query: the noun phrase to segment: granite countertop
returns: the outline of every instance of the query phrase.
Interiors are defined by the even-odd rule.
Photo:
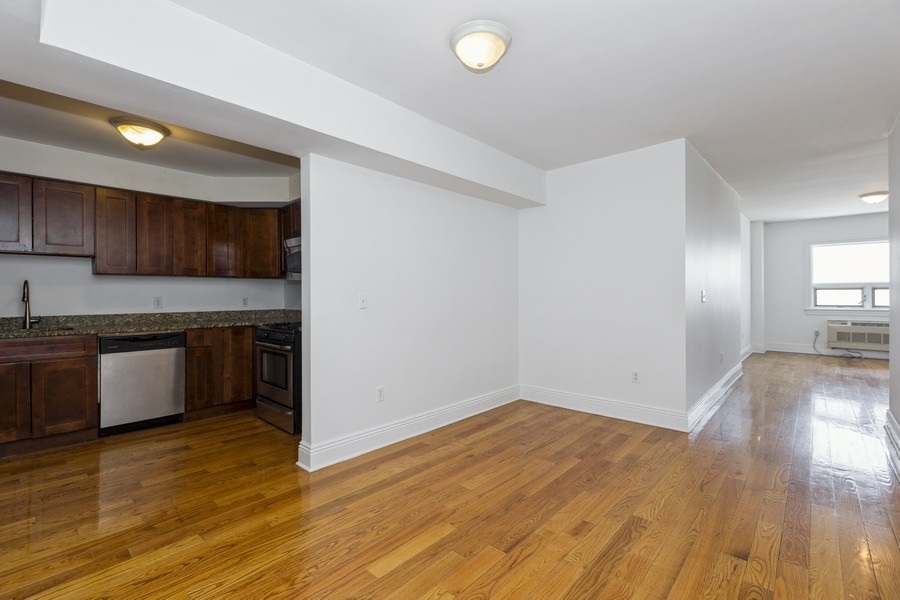
[[[23,317],[8,317],[0,318],[0,339],[14,338],[71,335],[101,334],[105,335],[175,331],[198,328],[241,326],[254,326],[275,323],[292,322],[301,323],[301,310],[283,309],[220,311],[164,313],[160,312],[119,314],[46,316],[29,330],[22,329]]]

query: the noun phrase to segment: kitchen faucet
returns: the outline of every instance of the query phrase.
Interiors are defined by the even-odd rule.
[[[22,302],[25,302],[25,312],[23,328],[27,330],[31,329],[32,325],[39,323],[42,317],[32,317],[31,314],[30,304],[29,285],[27,280],[24,281]]]

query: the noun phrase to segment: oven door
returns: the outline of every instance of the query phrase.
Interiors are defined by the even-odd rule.
[[[290,409],[294,409],[294,404],[292,347],[288,345],[273,344],[257,341],[256,345],[257,377],[257,390],[258,394]]]

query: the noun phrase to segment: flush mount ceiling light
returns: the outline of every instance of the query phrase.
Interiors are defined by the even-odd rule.
[[[860,200],[867,203],[872,204],[876,204],[882,202],[887,199],[889,195],[887,191],[880,191],[876,192],[872,192],[863,194],[859,196]]]
[[[450,44],[453,51],[466,68],[477,73],[482,73],[491,69],[505,53],[511,44],[511,32],[502,24],[487,20],[477,20],[461,24],[451,33]]]
[[[159,144],[164,138],[170,135],[170,131],[163,126],[148,120],[132,117],[117,117],[110,120],[110,124],[114,126],[127,141],[141,150],[152,148]]]

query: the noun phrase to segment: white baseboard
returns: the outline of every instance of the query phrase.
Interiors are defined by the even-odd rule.
[[[753,346],[752,345],[748,345],[742,349],[740,355],[740,360],[742,361],[748,357],[748,356],[754,352],[753,350]]]
[[[900,425],[889,409],[886,415],[886,423],[885,427],[887,434],[888,443],[886,444],[889,461],[893,468],[896,477],[900,480]]]
[[[520,399],[519,386],[513,386],[508,388],[424,413],[375,427],[339,438],[320,443],[309,444],[305,439],[299,444],[297,465],[307,471],[314,471],[352,458],[498,407]]]
[[[844,354],[843,350],[832,349],[828,347],[826,343],[817,344],[818,353],[812,344],[785,343],[781,342],[771,342],[766,344],[766,350],[771,351],[796,353],[811,354],[820,354],[830,356],[840,356]],[[889,352],[875,351],[857,351],[861,352],[864,358],[868,358],[885,360],[889,359]]]
[[[765,343],[751,343],[751,349],[752,353],[766,353],[767,348]]]
[[[683,412],[668,409],[645,406],[623,401],[614,400],[531,386],[520,386],[520,395],[522,399],[557,407],[651,425],[686,432],[688,424],[687,415]]]
[[[731,369],[728,373],[706,392],[702,398],[692,407],[687,416],[688,427],[688,431],[692,430],[701,420],[706,413],[726,394],[731,387],[743,374],[742,368],[742,364],[738,363],[735,367]]]

